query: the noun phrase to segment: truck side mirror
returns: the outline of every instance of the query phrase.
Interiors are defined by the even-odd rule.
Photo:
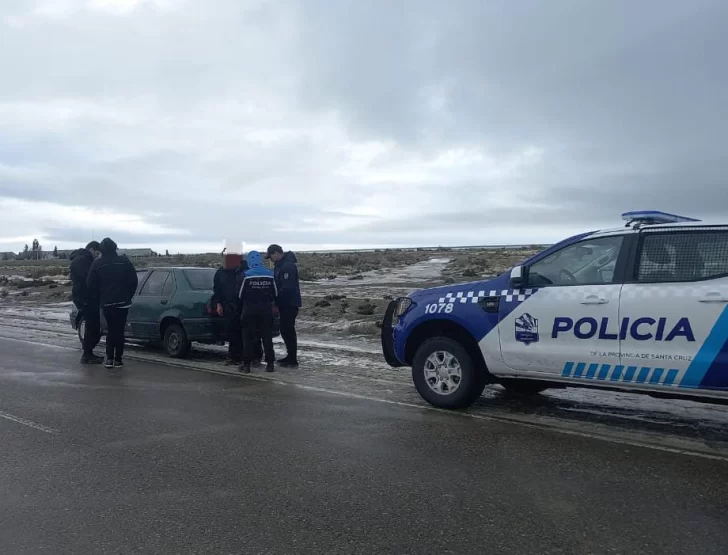
[[[516,289],[522,288],[525,284],[526,280],[526,270],[522,265],[518,265],[511,270],[509,283],[511,288]]]

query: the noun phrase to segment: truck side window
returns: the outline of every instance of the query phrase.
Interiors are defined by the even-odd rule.
[[[640,242],[636,280],[641,283],[683,282],[717,278],[728,275],[728,230],[712,231],[643,232]]]
[[[612,283],[617,260],[623,240],[623,234],[592,239],[588,239],[562,248],[530,266],[528,273],[528,287],[590,285],[603,285]]]

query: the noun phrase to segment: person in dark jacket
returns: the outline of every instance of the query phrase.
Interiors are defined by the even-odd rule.
[[[93,350],[98,344],[101,337],[99,299],[91,296],[87,285],[87,280],[92,263],[100,254],[100,246],[98,242],[92,241],[84,248],[73,251],[70,256],[70,275],[72,283],[72,300],[84,320],[83,351],[81,359],[81,364],[100,364],[104,359],[94,354]]]
[[[276,285],[273,272],[265,267],[260,253],[252,250],[248,255],[248,264],[249,268],[245,273],[240,289],[239,296],[242,308],[242,326],[244,333],[244,352],[243,363],[240,367],[240,371],[244,373],[250,373],[251,364],[256,354],[256,345],[262,340],[267,365],[266,372],[274,372],[274,352],[272,336],[273,316],[273,310],[277,295]]]
[[[130,306],[138,285],[138,280],[135,268],[127,257],[117,253],[117,244],[109,238],[104,238],[100,244],[101,257],[94,261],[90,270],[87,283],[91,295],[99,299],[107,325],[106,356],[105,367],[110,368],[118,368],[123,367],[124,335],[126,323]]]
[[[297,316],[302,303],[296,256],[293,252],[285,252],[279,245],[273,244],[268,247],[266,256],[274,262],[274,276],[277,288],[277,304],[280,315],[280,332],[287,349],[287,356],[278,363],[281,367],[298,367],[297,344],[297,335],[295,327]]]
[[[225,319],[226,330],[228,343],[228,357],[225,365],[240,365],[243,357],[243,339],[240,318],[241,310],[238,292],[244,276],[245,264],[241,255],[229,254],[223,254],[223,265],[214,275],[212,304],[216,307],[217,314]]]

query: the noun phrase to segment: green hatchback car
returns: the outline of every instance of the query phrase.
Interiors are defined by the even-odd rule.
[[[211,268],[161,267],[138,270],[139,284],[130,309],[126,329],[126,338],[140,341],[161,342],[169,355],[174,358],[186,358],[193,343],[225,345],[227,331],[224,319],[217,316],[211,304],[214,277],[216,270]],[[82,343],[85,330],[84,315],[74,307],[70,315],[70,321]],[[279,318],[276,310],[274,325],[274,336],[279,335]],[[102,313],[101,322],[102,335],[106,333],[106,324]]]

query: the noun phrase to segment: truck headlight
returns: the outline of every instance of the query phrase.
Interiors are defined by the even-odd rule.
[[[405,314],[409,310],[413,303],[411,299],[407,297],[402,297],[397,300],[397,305],[396,309],[395,314],[398,318]]]

